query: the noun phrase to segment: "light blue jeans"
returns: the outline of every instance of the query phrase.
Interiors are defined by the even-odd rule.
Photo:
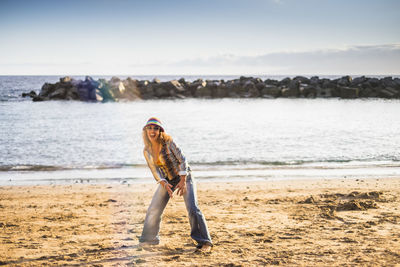
[[[183,196],[189,218],[191,229],[191,236],[199,245],[206,244],[206,243],[212,245],[211,238],[209,234],[205,218],[200,210],[198,206],[196,188],[196,184],[189,171],[189,173],[186,179],[186,191]],[[153,197],[150,205],[147,211],[142,234],[139,241],[142,242],[146,242],[152,244],[159,244],[160,241],[159,234],[161,219],[162,214],[170,198],[165,188],[160,183]]]

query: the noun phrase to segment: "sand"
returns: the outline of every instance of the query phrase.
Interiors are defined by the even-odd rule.
[[[165,211],[161,228],[161,245],[142,248],[138,247],[138,241],[143,225],[146,210],[156,186],[155,184],[95,185],[20,186],[0,187],[0,265],[21,266],[46,265],[137,266],[261,266],[265,265],[304,266],[400,266],[400,178],[360,179],[247,182],[234,182],[222,183],[198,182],[198,202],[207,220],[215,246],[211,253],[196,253],[194,244],[190,237],[190,228],[182,197],[175,196],[169,203]]]

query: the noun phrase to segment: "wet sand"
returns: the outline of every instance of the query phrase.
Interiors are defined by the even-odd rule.
[[[198,199],[200,207],[206,217],[215,246],[211,253],[196,253],[194,244],[190,237],[190,229],[184,203],[181,197],[175,196],[168,205],[163,216],[160,245],[143,248],[138,247],[138,238],[142,229],[146,210],[156,186],[155,184],[103,185],[25,186],[0,187],[0,265],[20,266],[47,265],[137,266],[261,266],[265,265],[336,266],[395,266],[400,264],[400,178],[377,179],[305,180],[299,181],[214,183],[204,182],[198,183]]]

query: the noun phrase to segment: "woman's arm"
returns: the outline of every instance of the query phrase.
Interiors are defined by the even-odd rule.
[[[171,188],[173,187],[172,185],[168,183],[168,182],[162,175],[158,169],[155,165],[153,161],[149,152],[144,149],[143,152],[144,156],[149,167],[153,175],[153,176],[157,182],[158,183],[159,183],[167,190],[168,194],[172,199],[173,196],[173,192]]]
[[[158,183],[159,183],[163,180],[165,180],[165,178],[164,178],[156,167],[149,152],[148,151],[144,149],[143,152],[145,158],[148,166],[150,169],[153,175],[153,176]]]
[[[171,140],[170,145],[170,149],[179,162],[180,163],[179,168],[179,175],[184,176],[186,176],[188,173],[188,166],[186,158],[183,153],[181,149],[177,146],[175,142]]]
[[[178,174],[179,174],[181,178],[180,182],[176,185],[177,190],[177,194],[181,196],[185,194],[186,190],[186,177],[188,173],[188,165],[185,157],[181,149],[177,146],[175,142],[171,141],[170,145],[170,149],[174,155],[175,157],[179,162],[180,163],[179,168],[180,169]]]

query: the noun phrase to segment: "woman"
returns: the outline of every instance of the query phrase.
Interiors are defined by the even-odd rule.
[[[196,188],[194,180],[191,175],[191,171],[182,152],[169,135],[166,134],[160,120],[156,118],[150,118],[144,127],[142,133],[144,144],[144,156],[151,171],[155,179],[159,185],[153,197],[150,205],[147,211],[143,229],[140,241],[140,245],[155,245],[160,243],[159,232],[161,220],[161,216],[170,198],[172,198],[174,190],[177,189],[177,194],[183,196],[189,218],[191,229],[191,236],[197,243],[197,249],[201,251],[207,252],[211,250],[212,244],[211,238],[208,231],[206,221],[197,204]]]

